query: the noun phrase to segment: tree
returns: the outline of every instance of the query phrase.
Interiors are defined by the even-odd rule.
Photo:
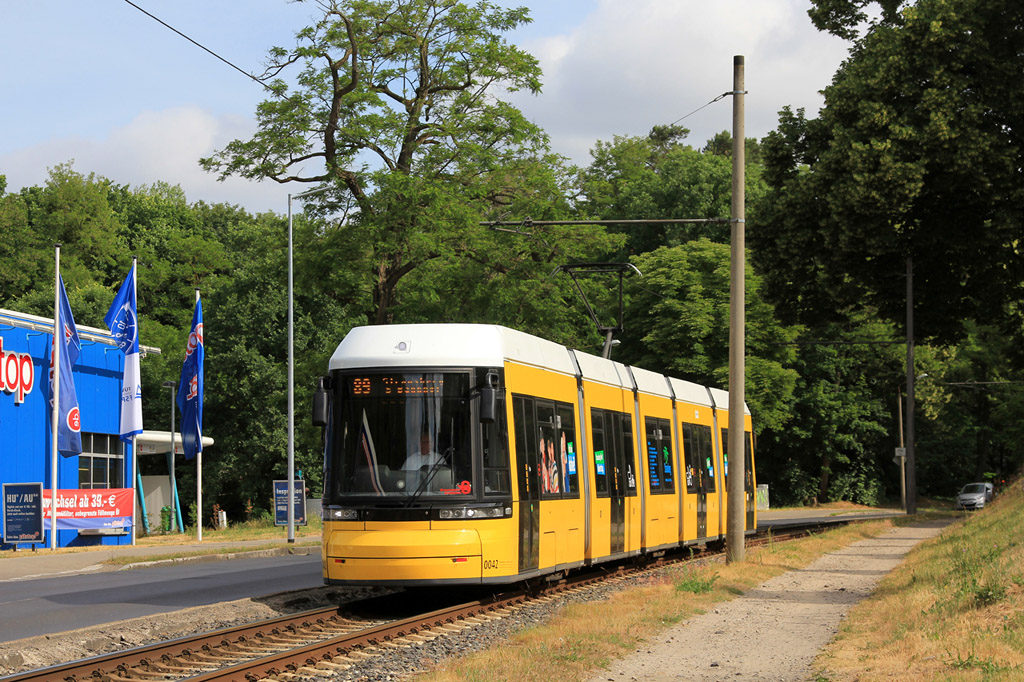
[[[323,19],[300,32],[294,50],[272,49],[266,78],[273,97],[258,106],[259,131],[248,141],[236,140],[203,163],[206,168],[227,175],[330,186],[334,191],[319,203],[350,215],[343,229],[356,248],[352,253],[372,282],[372,307],[367,316],[371,323],[390,321],[401,281],[423,263],[460,250],[462,238],[500,198],[489,178],[508,177],[504,171],[515,162],[545,154],[547,141],[542,132],[513,107],[499,98],[495,91],[540,90],[540,70],[534,58],[503,40],[501,34],[529,21],[526,8],[506,10],[486,1],[472,6],[452,0],[322,0]],[[280,77],[292,66],[301,67],[293,90]]]
[[[633,262],[644,275],[629,280],[625,331],[617,360],[705,385],[726,387],[728,382],[728,353],[730,274],[730,249],[728,245],[702,239],[672,247],[662,247],[634,258]],[[789,367],[794,357],[792,348],[779,343],[795,338],[798,329],[782,327],[775,320],[771,306],[763,302],[759,294],[760,279],[748,268],[747,277],[747,395],[757,431],[783,428],[789,420],[797,374]]]
[[[922,472],[921,487],[936,495],[948,495],[962,483],[1004,478],[1018,472],[1023,461],[1018,445],[1024,432],[1024,387],[1004,359],[1011,353],[1008,339],[996,327],[967,322],[968,333],[957,346],[938,349],[930,361],[919,363],[919,370],[928,373],[919,383],[919,409],[924,418],[918,442]]]
[[[766,177],[772,191],[749,235],[753,256],[765,276],[771,296],[801,319],[819,318],[823,310],[837,311],[864,301],[893,322],[905,318],[904,275],[908,258],[913,258],[917,336],[952,341],[965,333],[960,320],[973,317],[1007,322],[1009,304],[1020,299],[1022,263],[1019,239],[1024,207],[1020,170],[1024,165],[1024,88],[1016,75],[1024,49],[1024,6],[1008,0],[922,0],[877,25],[861,38],[825,93],[825,106],[816,120],[784,111],[779,129],[765,140]],[[818,2],[819,7],[860,9],[864,2]]]
[[[716,136],[700,152],[682,142],[689,131],[677,126],[655,126],[647,137],[615,137],[611,143],[599,141],[591,152],[592,164],[581,173],[580,185],[585,199],[579,209],[594,217],[605,219],[665,219],[728,218],[730,212],[732,171],[728,153],[720,153],[722,140],[728,141],[731,153],[731,137]],[[724,223],[634,226],[621,230],[627,234],[626,249],[629,254],[637,254],[703,237],[722,243],[729,242],[729,225]],[[758,164],[747,164],[746,190],[750,203],[755,203],[765,191]]]
[[[877,320],[872,312],[849,311],[846,323],[824,323],[802,331],[792,367],[799,375],[793,398],[792,416],[785,429],[776,429],[764,434],[759,452],[759,479],[772,485],[772,497],[785,504],[845,500],[876,505],[885,495],[899,497],[898,469],[891,462],[893,447],[897,445],[895,424],[889,417],[895,410],[894,400],[899,381],[900,347],[884,344],[893,334],[892,325]]]
[[[901,22],[900,9],[907,4],[907,0],[811,0],[812,8],[807,12],[814,24],[819,30],[826,31],[843,38],[852,39],[856,37],[858,27],[867,24],[872,27],[880,23],[892,25]],[[881,10],[881,17],[872,20],[865,10],[866,6],[877,4]]]

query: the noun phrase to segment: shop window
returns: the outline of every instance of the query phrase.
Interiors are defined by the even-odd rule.
[[[114,434],[82,433],[83,452],[79,455],[79,489],[103,488],[124,488],[124,462],[123,445],[118,435]]]

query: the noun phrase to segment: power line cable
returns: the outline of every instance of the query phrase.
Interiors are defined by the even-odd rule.
[[[128,4],[190,42],[244,75],[259,84],[267,90],[272,90],[269,86],[258,78],[249,73],[190,37],[129,0],[123,0]]]
[[[697,113],[707,107],[723,99],[727,96],[734,94],[732,91],[728,91],[723,93],[700,107],[678,119],[670,124],[669,125],[674,125]]]

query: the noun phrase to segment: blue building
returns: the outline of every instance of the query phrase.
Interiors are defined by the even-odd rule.
[[[52,448],[49,399],[49,360],[52,347],[53,320],[0,309],[0,483],[41,483],[44,490],[51,488],[51,456]],[[57,488],[61,490],[131,489],[132,456],[131,445],[119,439],[120,397],[124,358],[107,330],[78,326],[82,347],[80,356],[73,370],[81,417],[82,453],[76,456],[58,456]],[[57,528],[57,545],[130,544],[131,536],[127,528]],[[159,353],[159,349],[145,348],[142,352]],[[49,547],[50,540],[48,531],[44,543]]]

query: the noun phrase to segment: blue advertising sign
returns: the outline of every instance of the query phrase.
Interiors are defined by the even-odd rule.
[[[2,487],[3,501],[3,541],[8,544],[23,543],[44,543],[43,526],[43,502],[42,483],[4,483]]]
[[[288,492],[288,480],[276,480],[273,482],[274,490],[275,526],[288,526],[288,508],[287,504]],[[294,525],[307,525],[305,500],[306,501],[305,483],[303,479],[296,479],[293,484],[294,488]]]

